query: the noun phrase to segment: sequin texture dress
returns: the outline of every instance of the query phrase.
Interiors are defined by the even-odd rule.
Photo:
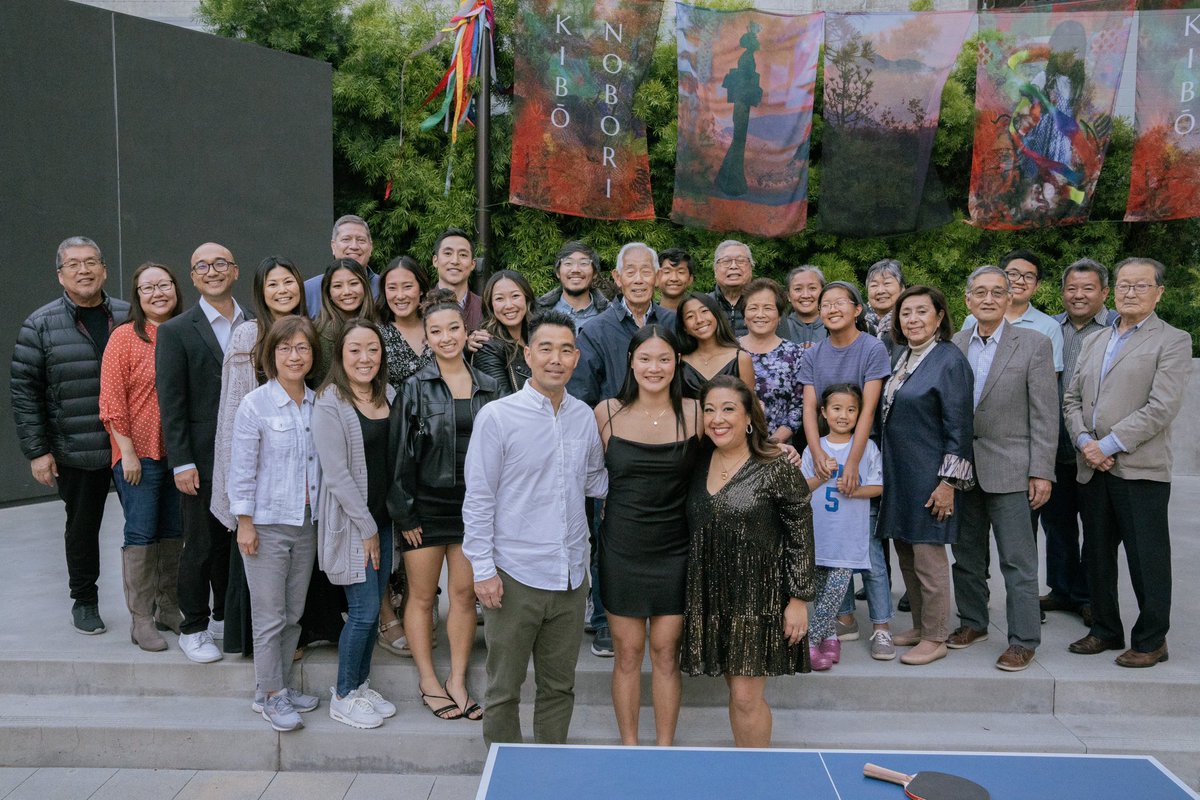
[[[763,462],[751,457],[713,496],[706,489],[708,465],[703,462],[695,472],[689,492],[687,513],[692,535],[689,552],[681,670],[691,675],[770,676],[810,671],[807,637],[790,647],[783,632],[783,611],[790,597],[811,600],[814,594],[814,551],[810,493],[799,469],[781,458]]]

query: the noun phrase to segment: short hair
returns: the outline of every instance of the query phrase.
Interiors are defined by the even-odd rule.
[[[532,317],[529,321],[527,336],[527,343],[532,343],[536,333],[541,328],[547,326],[556,326],[568,329],[574,339],[576,332],[575,323],[571,317],[565,313],[551,309],[542,312]]]
[[[417,312],[420,317],[421,300],[429,290],[431,286],[431,281],[427,270],[422,268],[414,258],[406,255],[393,258],[379,274],[379,295],[375,302],[375,314],[377,321],[381,324],[392,324],[395,320],[395,315],[388,303],[386,296],[386,277],[389,273],[398,269],[404,269],[411,273],[417,282],[418,290]]]
[[[739,246],[745,248],[752,267],[756,264],[755,263],[751,249],[747,244],[739,240],[730,239],[725,240],[718,244],[714,251],[713,262],[714,267],[722,251],[727,248],[734,246]]]
[[[1069,276],[1074,273],[1085,272],[1090,272],[1096,275],[1102,288],[1107,289],[1109,285],[1110,278],[1108,269],[1103,265],[1098,262],[1088,258],[1082,258],[1067,266],[1064,270],[1061,281],[1061,285],[1064,289]]]
[[[333,225],[331,236],[331,240],[336,240],[340,227],[347,224],[354,224],[362,226],[367,232],[367,237],[369,241],[372,239],[369,226],[365,220],[360,216],[352,214],[347,214],[338,218]]]
[[[694,276],[695,272],[692,258],[690,254],[684,250],[679,248],[669,248],[659,252],[658,256],[660,264],[665,261],[670,261],[676,264],[681,264],[685,265],[690,275]]]
[[[97,258],[103,262],[103,256],[99,247],[94,241],[89,238],[82,236],[72,236],[62,241],[57,248],[55,264],[56,270],[61,268],[64,251],[69,248],[76,247],[90,247],[96,252]]]
[[[969,294],[977,278],[987,274],[995,274],[1000,276],[1004,283],[1006,290],[1011,293],[1012,289],[1011,282],[1004,270],[997,266],[991,265],[984,265],[977,268],[970,273],[967,279],[964,293]]]
[[[1163,286],[1165,283],[1166,268],[1164,264],[1157,260],[1147,257],[1139,257],[1135,256],[1124,259],[1114,266],[1113,273],[1113,280],[1116,281],[1121,270],[1126,266],[1133,264],[1145,264],[1150,266],[1154,269],[1155,277],[1155,282],[1157,286]]]
[[[788,306],[788,301],[785,292],[778,282],[770,278],[763,277],[755,279],[748,284],[742,293],[742,297],[747,299],[755,294],[766,291],[772,293],[778,313],[782,317]]]
[[[262,370],[267,380],[275,379],[279,376],[275,356],[276,348],[282,343],[291,339],[298,333],[303,333],[312,350],[312,361],[308,375],[315,368],[320,360],[320,344],[316,328],[307,316],[289,315],[280,318],[272,324],[265,337],[263,350],[269,357],[263,359]]]
[[[576,240],[565,242],[556,253],[554,268],[556,274],[562,261],[572,254],[581,253],[585,255],[591,260],[594,274],[599,272],[600,268],[600,259],[597,251],[582,241]]]
[[[321,307],[317,320],[318,327],[323,328],[333,322],[341,322],[353,317],[373,318],[374,313],[371,282],[365,267],[354,259],[342,258],[334,261],[326,269],[322,277],[320,288]],[[357,310],[349,313],[343,311],[332,302],[330,291],[333,274],[343,269],[353,273],[359,280],[363,287],[364,295]]]
[[[854,397],[859,404],[861,410],[863,399],[862,389],[858,385],[851,383],[835,383],[827,386],[822,393],[820,399],[819,407],[824,408],[827,404],[829,398],[836,394],[848,394]]]
[[[463,229],[456,227],[448,227],[436,238],[433,248],[433,253],[436,255],[442,243],[449,238],[462,238],[467,241],[472,253],[472,258],[474,255],[474,243],[468,233]]]
[[[907,288],[897,299],[893,315],[891,336],[894,343],[901,346],[908,346],[908,340],[901,327],[900,320],[900,313],[903,303],[911,297],[925,296],[929,298],[935,311],[942,313],[942,319],[935,334],[935,338],[940,341],[949,341],[953,336],[954,331],[950,315],[950,311],[944,294],[935,287],[919,284]]]
[[[826,282],[826,279],[821,269],[815,265],[805,264],[792,268],[787,274],[784,283],[784,288],[789,289],[794,278],[799,275],[805,273],[810,272],[815,274],[823,287]]]
[[[365,329],[371,331],[379,341],[380,351],[380,367],[370,383],[372,402],[377,405],[386,401],[388,380],[387,350],[380,331],[374,322],[364,318],[356,317],[348,320],[341,326],[335,338],[330,355],[330,366],[325,378],[318,390],[322,394],[331,386],[336,387],[337,392],[344,401],[353,403],[355,398],[343,360],[343,352],[345,341],[350,333],[358,329]]]
[[[655,273],[657,273],[660,267],[659,257],[656,251],[647,244],[640,242],[631,242],[624,245],[618,253],[615,263],[614,269],[618,271],[622,269],[624,258],[627,252],[640,249],[646,251],[650,255]]]
[[[999,269],[1005,270],[1010,262],[1017,260],[1023,260],[1028,262],[1034,266],[1039,282],[1042,277],[1042,268],[1040,258],[1029,250],[1019,248],[1011,250],[1003,255],[999,260],[998,265]]]
[[[695,351],[699,345],[698,341],[686,330],[684,318],[685,307],[688,302],[697,301],[711,312],[716,322],[715,341],[723,347],[739,347],[732,325],[726,312],[709,293],[691,292],[681,297],[675,317],[675,332],[682,354],[689,354]]]
[[[901,261],[893,258],[888,258],[875,262],[868,270],[865,277],[865,283],[869,283],[875,276],[890,276],[894,278],[902,289],[907,285],[903,274]]]
[[[146,261],[137,267],[131,276],[131,303],[130,316],[127,322],[132,325],[135,335],[143,341],[150,342],[150,337],[146,330],[147,317],[141,304],[141,300],[138,288],[138,278],[149,269],[159,269],[165,272],[175,288],[176,301],[168,317],[173,318],[179,315],[182,310],[182,297],[180,293],[179,284],[173,272],[165,265],[150,261]]]
[[[774,443],[770,441],[764,412],[756,394],[738,377],[726,374],[718,374],[704,384],[701,388],[699,400],[702,408],[710,392],[719,389],[732,390],[738,397],[743,408],[750,418],[751,430],[747,437],[751,455],[758,461],[774,460],[782,455],[782,450]]]

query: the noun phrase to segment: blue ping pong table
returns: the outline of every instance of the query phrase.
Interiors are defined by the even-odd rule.
[[[815,750],[638,747],[498,744],[491,747],[476,800],[597,800],[604,797],[625,800],[756,800],[760,798],[787,798],[791,800],[905,800],[902,787],[866,778],[861,770],[868,761],[907,774],[928,770],[955,774],[983,785],[995,800],[1200,800],[1199,796],[1151,757],[1052,754],[947,753]]]

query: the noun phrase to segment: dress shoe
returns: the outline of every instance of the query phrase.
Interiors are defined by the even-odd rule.
[[[1168,653],[1166,641],[1157,649],[1150,652],[1142,652],[1130,649],[1123,653],[1115,659],[1115,663],[1122,667],[1137,668],[1151,667],[1160,662],[1168,661]]]
[[[1010,645],[1006,651],[999,657],[996,663],[996,667],[1001,670],[1011,672],[1021,671],[1027,668],[1033,661],[1035,654],[1034,650],[1018,645]]]
[[[1057,611],[1065,611],[1074,612],[1078,609],[1078,605],[1065,598],[1051,592],[1039,598],[1040,609],[1044,612]]]
[[[965,625],[956,629],[948,638],[946,642],[947,647],[951,649],[964,649],[977,642],[985,641],[989,638],[987,630],[977,630]]]
[[[946,657],[948,650],[944,642],[923,641],[900,657],[901,663],[909,665],[925,665]]]
[[[913,646],[919,644],[922,638],[920,629],[914,628],[895,635],[891,638],[895,646]]]
[[[1120,650],[1125,648],[1125,643],[1122,639],[1108,640],[1102,639],[1089,633],[1088,635],[1070,644],[1068,648],[1071,653],[1087,655],[1093,655],[1101,653],[1107,650]]]
[[[911,606],[907,592],[905,592],[899,600],[897,604],[897,610],[903,613],[911,613]]]

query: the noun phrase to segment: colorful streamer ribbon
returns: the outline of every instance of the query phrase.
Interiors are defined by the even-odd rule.
[[[451,135],[452,143],[456,143],[458,128],[466,121],[475,101],[467,85],[471,77],[478,77],[483,48],[488,46],[492,65],[490,80],[495,78],[495,64],[493,40],[494,14],[492,0],[467,0],[441,33],[455,35],[453,54],[450,65],[439,84],[421,104],[426,105],[441,92],[445,91],[445,97],[439,110],[421,123],[421,129],[426,132],[442,122]]]

